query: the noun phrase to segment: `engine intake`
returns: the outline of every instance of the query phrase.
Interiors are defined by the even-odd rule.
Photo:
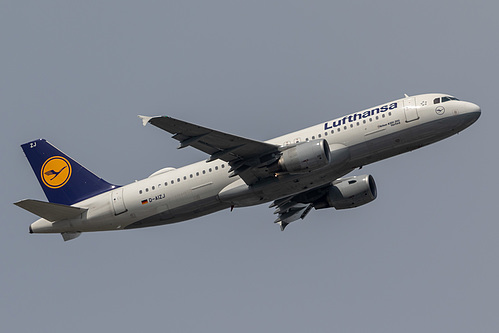
[[[331,158],[329,145],[326,140],[311,141],[302,143],[283,151],[278,163],[280,169],[287,172],[294,173],[305,173],[317,170],[326,166],[329,164]]]
[[[377,195],[377,188],[374,179],[371,175],[363,175],[361,176],[355,176],[336,180],[329,188],[324,198],[314,203],[314,207],[317,209],[333,207],[338,210],[358,207],[368,203],[376,199]]]

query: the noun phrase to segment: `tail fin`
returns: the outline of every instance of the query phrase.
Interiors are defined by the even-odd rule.
[[[66,205],[70,205],[117,187],[100,178],[79,164],[71,158],[59,150],[44,139],[40,139],[35,141],[29,142],[21,146],[49,202]]]

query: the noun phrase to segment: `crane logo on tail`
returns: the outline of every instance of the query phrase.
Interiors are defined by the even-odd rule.
[[[55,189],[59,188],[65,185],[69,180],[71,176],[72,170],[71,165],[68,160],[60,156],[53,156],[46,160],[43,165],[41,169],[41,178],[43,182],[46,186],[50,188]]]

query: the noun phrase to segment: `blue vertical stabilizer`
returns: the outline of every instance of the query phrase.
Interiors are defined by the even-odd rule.
[[[89,198],[117,187],[100,178],[59,150],[44,139],[40,139],[21,145],[21,146],[49,202],[67,205],[71,205],[75,203]]]

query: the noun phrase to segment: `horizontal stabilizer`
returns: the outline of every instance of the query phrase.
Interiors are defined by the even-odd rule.
[[[46,202],[30,199],[24,199],[14,204],[26,210],[47,220],[51,222],[67,219],[73,218],[87,211],[89,209],[76,207],[53,203]]]

